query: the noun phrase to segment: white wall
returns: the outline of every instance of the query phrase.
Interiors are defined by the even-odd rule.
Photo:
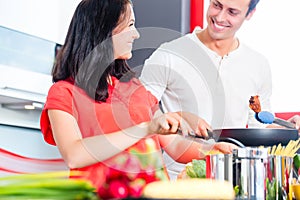
[[[15,0],[0,0],[0,26],[5,26],[17,30],[30,34],[62,44],[67,31],[67,28],[69,24],[74,11],[76,7],[80,0]]]
[[[240,32],[239,37],[261,52],[266,55],[270,62],[272,68],[273,78],[273,87],[274,89],[272,101],[274,111],[282,112],[287,111],[300,111],[300,94],[297,89],[300,85],[298,85],[298,78],[300,74],[300,65],[298,59],[300,55],[298,49],[300,45],[300,37],[298,8],[300,7],[300,0],[289,0],[285,1],[275,0],[261,0],[257,6],[257,10],[252,19],[246,23]]]
[[[278,0],[259,0],[256,11],[253,16],[249,21],[246,21],[238,33],[238,36],[241,40],[265,55],[268,59],[272,68],[273,80],[273,84],[272,107],[275,112],[296,112],[300,111],[300,93],[297,89],[300,85],[298,82],[300,73],[300,66],[299,61],[300,53],[298,49],[300,45],[300,35],[298,10],[300,6],[300,0],[288,0],[284,1]],[[205,0],[205,6],[207,7],[209,0]]]

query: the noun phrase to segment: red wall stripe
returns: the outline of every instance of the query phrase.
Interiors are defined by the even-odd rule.
[[[63,162],[63,161],[62,157],[60,160],[60,158],[56,159],[38,159],[26,157],[22,156],[6,150],[1,148],[0,149],[0,155],[2,155],[2,154],[9,157],[15,158],[20,160],[29,161],[37,162],[42,163],[57,163],[55,162],[59,163]]]
[[[7,173],[18,174],[24,174],[24,172],[20,172],[14,171],[9,169],[3,168],[0,167],[0,172],[7,172],[5,173],[9,172]],[[1,176],[0,175],[0,177],[1,177]]]
[[[280,113],[275,113],[275,116],[282,119],[287,120],[296,115],[299,115],[300,117],[300,112],[282,112]]]
[[[199,27],[203,28],[203,18],[204,4],[204,0],[191,0],[190,5],[190,31],[192,32],[196,26],[201,26]]]

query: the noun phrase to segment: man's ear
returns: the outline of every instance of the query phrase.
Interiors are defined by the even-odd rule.
[[[256,9],[255,7],[251,12],[247,15],[246,20],[250,20],[254,13],[255,13]]]

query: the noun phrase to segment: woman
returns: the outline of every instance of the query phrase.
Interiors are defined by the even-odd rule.
[[[148,182],[156,180],[168,179],[161,157],[161,146],[173,156],[182,151],[176,160],[187,162],[194,158],[199,158],[199,150],[201,144],[186,141],[179,144],[172,144],[163,137],[167,134],[175,134],[179,128],[184,134],[193,131],[182,117],[182,113],[172,113],[160,114],[158,107],[158,102],[140,83],[134,76],[134,72],[129,68],[126,62],[131,56],[132,44],[139,36],[134,24],[135,20],[131,0],[83,0],[76,9],[69,28],[64,45],[59,52],[52,73],[54,83],[49,91],[46,103],[41,116],[41,129],[47,142],[57,146],[63,158],[70,169],[84,171],[87,179],[91,180],[95,187],[99,189],[99,193],[104,199],[107,193],[100,192],[106,189],[104,183],[109,184],[113,180],[124,180],[133,182],[138,179]],[[211,127],[201,119],[197,119],[197,127],[195,131],[200,133]],[[232,147],[221,143],[213,147],[225,152],[230,152]],[[131,192],[125,194],[135,196]],[[183,114],[190,116],[187,112]]]

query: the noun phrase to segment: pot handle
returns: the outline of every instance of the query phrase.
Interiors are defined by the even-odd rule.
[[[245,146],[244,144],[237,140],[233,138],[227,137],[220,137],[218,141],[219,142],[229,142],[234,144],[242,148],[246,147]]]

